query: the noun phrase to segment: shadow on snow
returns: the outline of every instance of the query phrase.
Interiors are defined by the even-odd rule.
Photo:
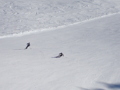
[[[106,86],[104,87],[112,90],[120,89],[120,83],[113,84],[101,82],[97,82],[100,84],[104,86]],[[106,90],[102,88],[96,88],[90,89],[84,88],[80,88],[80,90]]]

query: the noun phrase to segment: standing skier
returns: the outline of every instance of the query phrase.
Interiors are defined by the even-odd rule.
[[[28,43],[27,44],[27,45],[25,49],[26,49],[30,46],[30,42]]]

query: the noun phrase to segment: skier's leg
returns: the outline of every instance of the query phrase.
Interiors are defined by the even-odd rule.
[[[28,47],[27,45],[25,49],[29,48]]]

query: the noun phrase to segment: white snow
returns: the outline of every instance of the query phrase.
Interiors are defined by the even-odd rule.
[[[47,28],[52,28],[61,26],[66,25],[72,24],[78,22],[79,22],[93,18],[99,17],[104,15],[108,15],[114,13],[118,13],[120,10],[120,1],[118,0],[1,0],[0,3],[0,36],[8,35],[11,34],[15,34],[31,31],[37,30],[40,31]]]
[[[0,1],[1,6],[0,10],[8,10],[7,14],[1,17],[1,23],[4,23],[0,30],[1,34],[0,41],[0,90],[120,90],[120,31],[120,13],[118,13],[119,9],[119,0],[63,0],[49,0],[49,2],[46,0],[34,1],[30,0],[23,1],[21,0],[16,1],[10,0]],[[104,10],[98,11],[98,13],[101,13],[99,17],[95,16],[97,14],[90,14],[92,15],[96,17],[96,18],[81,18],[85,21],[80,22],[79,20],[74,22],[67,21],[67,26],[64,20],[68,20],[68,18],[73,18],[80,17],[80,15],[76,14],[79,9],[77,6],[79,4],[84,5],[91,6],[90,10],[94,10],[94,8],[98,8],[98,6],[103,6]],[[46,10],[43,15],[46,19],[50,19],[46,13],[51,13],[58,16],[54,18],[55,23],[52,23],[53,26],[50,26],[49,22],[44,23],[43,21],[41,22],[45,27],[32,28],[33,26],[38,24],[33,21],[29,21],[32,18],[34,21],[36,17],[29,17],[29,15],[35,16],[31,13],[32,11],[36,12],[35,7],[38,9],[38,5],[42,5],[41,8],[45,8],[42,11]],[[18,9],[15,13],[19,11],[20,14],[18,14],[19,18],[9,18],[14,14],[9,11],[10,8],[13,8],[13,10]],[[62,7],[64,13],[62,16],[61,14],[57,15],[53,7]],[[103,15],[109,12],[106,9],[111,7],[114,6],[114,11],[115,15],[110,9],[110,15]],[[82,11],[84,17],[89,13],[88,7]],[[24,28],[17,31],[11,27],[15,25],[20,25],[17,27]],[[64,57],[58,58],[53,58],[63,51]],[[26,50],[24,50],[27,42],[31,42],[31,46]],[[21,23],[17,22],[21,19],[23,15],[25,22],[20,24]],[[73,11],[73,7],[77,7],[76,11]],[[75,13],[75,17],[72,17],[72,13]],[[28,27],[31,28],[32,31],[28,31]],[[10,21],[14,19],[14,20],[19,20],[14,22]],[[53,25],[57,25],[61,28],[55,28],[57,27]],[[25,24],[26,28],[21,25]],[[24,14],[27,13],[28,17]],[[69,11],[66,14],[65,11]],[[58,21],[57,17],[60,17]],[[4,17],[6,18],[4,22]],[[28,19],[26,21],[25,17]],[[94,6],[95,3],[97,6]],[[66,16],[70,15],[70,17]]]

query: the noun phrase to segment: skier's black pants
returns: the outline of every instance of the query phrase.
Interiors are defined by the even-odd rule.
[[[25,48],[26,50],[29,46],[29,45]]]

